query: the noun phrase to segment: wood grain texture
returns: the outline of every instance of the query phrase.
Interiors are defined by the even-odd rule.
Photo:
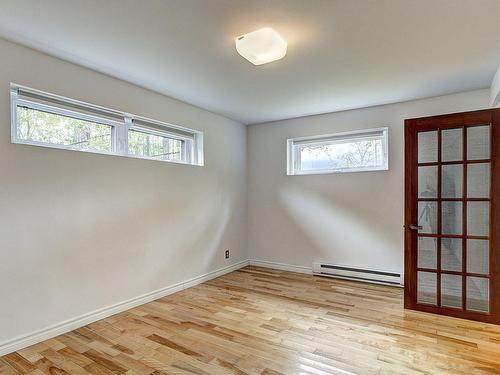
[[[500,324],[500,300],[498,292],[500,288],[499,264],[500,254],[500,176],[499,172],[500,156],[500,108],[435,116],[405,120],[405,308],[491,323]],[[433,269],[419,268],[417,260],[417,237],[452,238],[463,239],[462,254],[462,269],[458,272],[441,269],[441,241],[437,240],[437,267]],[[467,198],[467,174],[468,166],[477,163],[491,163],[490,175],[491,187],[490,196],[482,199]],[[491,158],[483,160],[467,160],[467,131],[470,127],[490,125],[491,131]],[[485,277],[489,279],[489,292],[490,300],[488,313],[478,312],[466,309],[466,297],[467,293],[466,276]],[[490,239],[489,274],[474,274],[467,271],[467,239]],[[490,202],[490,222],[489,235],[480,237],[467,234],[467,204],[472,201]],[[463,184],[461,197],[443,199],[441,195],[441,169],[443,164],[463,165]],[[462,160],[441,162],[441,135],[443,129],[463,129]],[[435,234],[419,233],[410,229],[410,224],[417,224],[418,210],[417,205],[419,201],[435,201],[437,205],[437,230]],[[441,205],[443,201],[462,202],[462,233],[458,235],[442,234],[442,227]],[[441,278],[444,274],[462,276],[462,303],[460,308],[445,307],[441,302]],[[417,271],[432,272],[436,275],[437,305],[419,304],[417,300]],[[431,199],[424,197],[418,199],[418,166],[437,166],[437,197]],[[417,152],[418,134],[422,131],[436,131],[438,135],[436,162],[419,163]]]
[[[388,374],[500,374],[500,327],[493,325],[403,309],[403,293],[401,289],[247,266],[240,270],[186,290],[124,312],[0,358],[0,374],[58,375],[63,374],[131,374],[143,375],[182,374],[257,374],[261,375]]]

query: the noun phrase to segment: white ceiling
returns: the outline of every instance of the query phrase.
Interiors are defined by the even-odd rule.
[[[500,62],[500,0],[143,0],[0,0],[0,36],[22,43],[43,51],[227,116],[247,124],[388,103],[488,87]],[[272,26],[289,41],[288,54],[284,59],[267,65],[254,66],[238,55],[234,47],[233,37],[264,26]]]

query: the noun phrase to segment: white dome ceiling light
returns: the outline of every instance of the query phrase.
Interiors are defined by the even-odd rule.
[[[265,27],[249,33],[239,36],[235,38],[236,48],[237,52],[243,57],[255,65],[260,65],[281,59],[286,55],[287,49],[287,42],[282,36],[273,29],[269,27]]]

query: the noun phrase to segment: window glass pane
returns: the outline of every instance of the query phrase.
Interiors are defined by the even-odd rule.
[[[437,131],[431,131],[427,132],[418,132],[418,163],[437,162],[438,157],[438,135]]]
[[[128,143],[129,153],[135,155],[147,157],[160,160],[166,160],[183,161],[183,147],[185,141],[160,135],[146,133],[141,131],[129,130],[128,135]]]
[[[430,237],[418,237],[418,267],[420,268],[437,269],[437,239]]]
[[[463,159],[463,131],[461,127],[457,129],[452,129],[442,130],[442,161],[458,161]]]
[[[419,198],[437,198],[437,166],[419,166],[418,169],[418,194]]]
[[[417,303],[428,304],[437,305],[437,277],[436,273],[431,272],[427,272],[417,271]]]
[[[194,165],[203,165],[203,133],[193,130],[153,120],[146,119],[126,113],[31,89],[10,84],[10,93],[11,105],[14,112],[11,119],[12,143],[16,143],[80,151],[98,152],[122,156],[135,156],[167,161],[177,161]],[[126,148],[130,141],[130,149]]]
[[[485,312],[489,312],[489,279],[485,278],[475,277],[467,277],[466,288],[467,288],[466,299],[466,306],[467,310]]]
[[[21,140],[47,144],[58,145],[77,150],[112,151],[112,126],[60,115],[25,107],[17,106],[17,138]]]
[[[462,239],[450,238],[441,238],[441,269],[449,271],[462,271]]]
[[[419,229],[419,233],[437,234],[437,202],[418,202],[418,222],[417,220],[418,225],[422,227],[422,229]]]
[[[386,165],[383,142],[381,137],[335,140],[331,140],[306,144],[299,144],[295,146],[295,151],[300,157],[299,170],[304,171],[318,171],[359,169],[382,168]]]
[[[463,176],[463,165],[459,164],[455,165],[454,164],[450,165],[442,165],[442,198],[462,198]]]
[[[441,274],[441,305],[447,307],[458,308],[462,308],[462,276],[446,274]]]
[[[485,240],[467,239],[467,273],[485,274],[489,273],[489,240]]]
[[[442,234],[451,234],[458,235],[462,234],[462,202],[454,202],[444,201],[441,203],[442,211]]]
[[[489,236],[489,202],[468,202],[467,207],[467,234],[471,236]]]
[[[468,164],[467,169],[467,196],[470,198],[489,198],[490,194],[490,163],[479,163],[475,164]]]
[[[467,160],[489,159],[490,157],[490,125],[484,126],[467,127]]]

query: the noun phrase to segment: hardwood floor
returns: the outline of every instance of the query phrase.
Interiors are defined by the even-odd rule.
[[[259,374],[263,375],[384,374],[500,374],[500,326],[402,310],[403,291],[399,289],[252,267],[248,267],[192,288],[116,315],[71,332],[0,358],[0,374],[53,374],[139,374]]]

